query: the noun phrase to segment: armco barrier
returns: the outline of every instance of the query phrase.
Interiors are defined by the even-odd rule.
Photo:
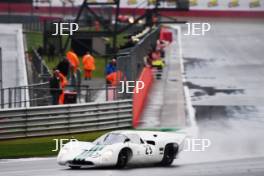
[[[132,100],[119,100],[121,101],[116,101],[100,103],[90,103],[78,105],[74,104],[72,105],[50,106],[40,107],[24,108],[4,110],[0,110],[0,139],[6,139],[40,136],[85,132],[101,130],[116,129],[131,127],[132,123]]]
[[[147,67],[145,67],[142,72],[140,76],[139,81],[143,81],[144,83],[144,88],[138,91],[140,92],[136,93],[134,89],[133,104],[133,127],[137,127],[139,122],[140,118],[142,112],[146,101],[148,96],[148,93],[151,87],[153,79],[153,76],[151,68]]]

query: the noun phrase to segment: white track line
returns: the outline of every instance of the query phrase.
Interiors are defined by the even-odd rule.
[[[184,86],[184,93],[186,104],[186,108],[187,118],[190,126],[183,130],[187,132],[187,134],[193,137],[197,137],[198,135],[198,128],[195,117],[195,110],[192,105],[189,88],[186,86]],[[186,79],[184,75],[185,71],[184,65],[183,62],[183,58],[182,39],[182,35],[181,26],[179,25],[170,25],[169,27],[175,30],[177,34],[177,41],[179,50],[179,54],[178,56],[180,60],[181,71],[182,75],[182,79],[183,83],[186,82]]]
[[[47,157],[41,158],[35,157],[37,158],[26,158],[12,159],[4,159],[0,160],[0,163],[5,163],[20,162],[35,161],[48,160],[53,160],[57,158],[55,157]]]

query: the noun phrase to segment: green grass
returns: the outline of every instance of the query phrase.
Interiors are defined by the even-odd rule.
[[[33,48],[37,49],[39,46],[43,46],[43,33],[39,32],[26,32],[26,38],[28,47],[28,51],[31,52],[32,52],[32,48]],[[117,47],[119,47],[123,45],[127,42],[127,38],[125,38],[127,35],[127,33],[122,33],[118,35],[117,36]],[[63,44],[63,47],[67,39],[67,36],[63,36],[62,40]],[[112,43],[113,39],[111,38],[107,38],[107,43],[110,43],[112,47]],[[67,50],[70,50],[70,41],[67,48]]]
[[[38,48],[38,47],[43,45],[43,34],[39,32],[27,32],[26,35],[27,45],[29,53],[31,53],[33,48]],[[104,78],[105,62],[105,58],[101,56],[94,56],[95,58],[96,65],[96,69],[93,73],[93,77],[98,78]],[[48,56],[43,56],[44,59],[47,66],[48,66],[49,70],[51,70],[56,67],[60,60],[60,56],[56,56],[52,59],[48,59]],[[83,57],[79,56],[80,62],[80,68],[83,75],[83,66],[81,60],[81,58]],[[63,37],[63,43],[65,43],[67,38],[68,37]],[[70,43],[68,46],[68,51],[69,49]],[[123,37],[119,37],[122,42],[121,38]]]
[[[120,33],[122,34],[117,35],[117,46],[118,48],[125,44],[127,42],[127,38],[124,38],[129,34],[125,33]],[[110,46],[112,46],[113,38],[106,38],[108,39],[107,43],[110,43]]]
[[[42,137],[37,137],[24,139],[20,139],[4,140],[0,141],[0,159],[7,158],[15,158],[30,157],[51,156],[57,155],[57,152],[51,151],[55,149],[55,140],[52,139],[76,139],[82,141],[92,141],[109,131],[96,131],[98,132],[93,132],[76,134],[60,135],[56,136]],[[65,143],[67,142],[66,140]]]
[[[48,56],[43,56],[43,58],[46,64],[49,69],[50,70],[51,70],[57,66],[60,60],[61,59],[57,56],[56,55],[53,59],[49,59]]]
[[[105,74],[104,76],[105,68],[105,58],[100,56],[94,56],[95,60],[96,69],[95,70],[93,73],[93,77],[98,78],[104,78]],[[81,69],[83,74],[83,66],[81,61],[80,64],[81,62],[80,67]]]
[[[33,48],[37,49],[39,46],[43,46],[43,33],[39,32],[25,32],[26,39],[27,43],[28,51],[31,52]],[[67,36],[63,36],[62,38],[63,46],[64,48],[64,42],[65,44],[68,37]],[[68,51],[70,48],[71,43],[69,42],[67,49]]]
[[[38,47],[43,45],[43,34],[39,32],[26,32],[25,35],[26,33],[26,38],[27,42],[28,52],[30,52],[31,53],[33,48],[37,49]]]

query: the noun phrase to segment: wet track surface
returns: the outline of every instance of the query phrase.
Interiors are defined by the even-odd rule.
[[[263,140],[264,128],[264,95],[263,91],[264,81],[264,69],[263,51],[264,45],[263,41],[264,37],[264,33],[263,29],[264,25],[263,21],[235,21],[231,22],[225,21],[211,22],[212,30],[204,36],[183,36],[183,49],[187,84],[190,90],[192,102],[196,110],[196,119],[198,124],[200,137],[209,138],[213,145],[200,157],[207,158],[212,157],[216,159],[233,158],[247,156],[256,156],[264,154],[263,150],[264,144]]]
[[[192,100],[194,105],[221,105],[225,106],[230,105],[264,105],[264,96],[263,92],[264,80],[264,72],[263,68],[264,64],[263,55],[264,42],[263,44],[264,35],[263,28],[264,26],[263,21],[255,21],[255,23],[249,20],[245,22],[235,20],[231,23],[226,21],[217,22],[211,21],[211,31],[207,32],[204,36],[183,36],[182,40],[185,66],[187,82],[191,90]]]
[[[130,167],[123,170],[109,169],[92,169],[70,170],[64,167],[58,166],[54,158],[31,160],[0,161],[0,167],[1,175],[10,176],[27,176],[31,175],[46,176],[68,176],[72,175],[77,176],[87,175],[110,176],[128,175],[139,176],[149,175],[154,176],[166,175],[193,176],[264,176],[264,142],[263,138],[264,130],[264,95],[263,91],[264,83],[264,61],[263,57],[264,41],[264,25],[263,21],[237,21],[212,21],[212,31],[202,37],[196,36],[183,36],[183,53],[186,71],[185,76],[192,97],[192,101],[196,109],[196,117],[199,129],[199,137],[211,139],[212,145],[204,152],[183,152],[175,162],[172,167],[165,168],[159,167]],[[167,114],[167,116],[173,118],[173,114]]]
[[[264,99],[263,88],[264,84],[263,69],[264,65],[263,54],[264,42],[263,44],[264,34],[263,30],[264,25],[263,21],[237,21],[229,22],[224,20],[215,22],[211,20],[212,30],[202,37],[196,36],[183,36],[183,44],[184,62],[186,74],[186,84],[189,88],[192,101],[196,111],[196,120],[198,125],[200,138],[210,139],[212,145],[204,152],[200,153],[194,152],[185,154],[183,158],[187,161],[194,160],[198,162],[213,160],[215,161],[229,159],[242,158],[248,156],[264,156],[263,150],[264,144],[263,140],[264,128]],[[264,174],[262,169],[261,174],[256,172],[245,174],[247,175]],[[249,165],[238,167],[239,170],[245,167],[250,167],[250,162]],[[233,164],[238,161],[229,161]]]
[[[236,160],[201,163],[191,164],[180,164],[176,162],[170,167],[162,168],[164,167],[157,167],[147,166],[143,167],[135,166],[120,170],[109,168],[87,168],[76,170],[71,170],[65,167],[58,166],[56,163],[56,160],[51,158],[51,159],[36,160],[32,161],[10,162],[0,162],[1,171],[1,175],[10,176],[27,176],[31,175],[42,176],[50,175],[59,176],[85,176],[89,175],[112,176],[121,176],[125,175],[142,176],[148,175],[159,176],[161,175],[172,176],[178,175],[183,176],[194,176],[198,175],[207,176],[258,176],[263,176],[264,170],[264,158],[252,158]]]

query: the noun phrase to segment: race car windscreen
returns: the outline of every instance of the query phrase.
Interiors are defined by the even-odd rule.
[[[126,139],[129,139],[124,135],[116,133],[110,133],[110,134],[102,136],[95,141],[93,142],[97,145],[110,145],[118,143],[124,143]]]

